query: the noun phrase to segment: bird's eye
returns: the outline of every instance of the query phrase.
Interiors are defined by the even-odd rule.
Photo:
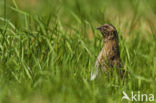
[[[106,25],[105,28],[109,28],[110,27]]]

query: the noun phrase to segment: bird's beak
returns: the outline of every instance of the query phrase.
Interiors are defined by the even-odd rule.
[[[101,30],[101,27],[99,27],[95,29],[100,30]]]

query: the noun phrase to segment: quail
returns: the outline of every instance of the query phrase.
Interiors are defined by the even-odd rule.
[[[102,49],[99,54],[95,63],[95,69],[93,73],[91,73],[91,78],[89,79],[93,80],[97,77],[99,69],[101,69],[101,71],[106,73],[109,69],[117,68],[121,68],[123,66],[120,58],[119,46],[118,41],[118,34],[116,29],[113,25],[109,24],[105,24],[97,28],[101,33],[104,41],[104,45]]]

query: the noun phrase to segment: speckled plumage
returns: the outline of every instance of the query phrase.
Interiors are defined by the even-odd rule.
[[[95,65],[95,71],[96,72],[92,73],[91,78],[91,80],[94,80],[98,74],[98,69],[100,68],[102,72],[107,72],[109,68],[110,69],[115,67],[116,68],[120,68],[122,67],[122,63],[120,57],[119,47],[118,42],[118,36],[117,31],[113,25],[107,24],[105,24],[96,29],[100,30],[100,31],[103,36],[104,41],[104,45],[97,58]]]

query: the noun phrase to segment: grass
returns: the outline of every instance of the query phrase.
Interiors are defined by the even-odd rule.
[[[1,13],[0,22],[0,103],[35,103],[39,102],[44,103],[101,103],[121,103],[122,93],[125,90],[129,95],[131,91],[156,95],[156,34],[156,19],[156,9],[155,0],[149,0],[148,2],[145,0],[124,0],[126,1],[118,0],[107,0],[105,1],[101,0],[97,1],[83,0],[61,0],[57,1],[51,0],[35,0],[30,4],[23,0],[23,2],[16,0],[11,0],[6,2],[6,8],[4,1],[0,0]],[[91,71],[94,67],[94,64],[97,56],[102,47],[103,43],[102,36],[95,28],[105,23],[112,23],[118,30],[120,50],[122,60],[126,68],[130,71],[132,75],[129,75],[124,85],[122,81],[118,81],[117,75],[115,75],[109,80],[105,79],[104,75],[102,75],[94,81],[89,81]],[[129,101],[122,101],[126,103]]]

